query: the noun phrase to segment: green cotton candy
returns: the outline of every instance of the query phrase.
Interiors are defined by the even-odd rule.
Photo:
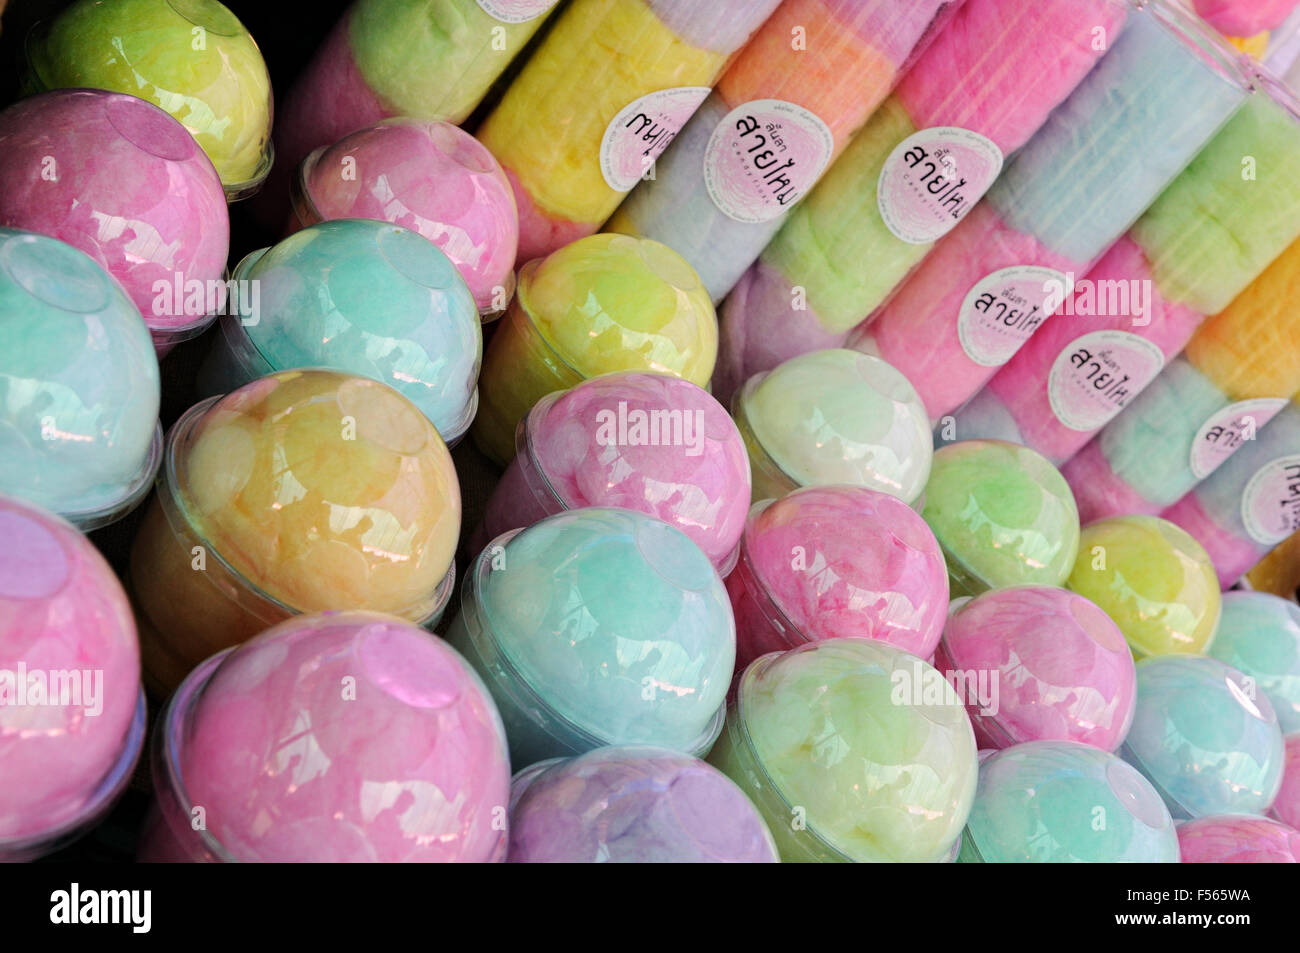
[[[917,131],[900,101],[892,96],[883,103],[809,195],[800,202],[760,258],[766,265],[787,276],[798,276],[799,284],[806,289],[807,305],[827,331],[846,333],[876,308],[934,245],[912,245],[899,241],[885,225],[877,206],[877,187],[882,168],[896,145]]]
[[[1300,234],[1300,121],[1270,96],[1258,92],[1246,104],[1168,188],[1129,232],[1150,260],[1154,280],[1164,298],[1190,306],[1205,316],[1219,313]]]
[[[355,61],[367,84],[395,114],[460,122],[469,115],[499,75],[546,19],[544,14],[522,23],[505,23],[487,14],[475,0],[359,0],[351,11],[349,39]],[[499,29],[504,49],[492,45]],[[457,78],[449,85],[447,77]]]

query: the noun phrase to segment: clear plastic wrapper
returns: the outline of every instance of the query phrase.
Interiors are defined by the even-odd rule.
[[[894,497],[859,486],[804,487],[778,500],[756,503],[746,527],[739,563],[726,581],[736,619],[739,672],[761,655],[831,638],[868,638],[883,641],[924,659],[932,656],[948,611],[948,580],[942,553],[931,531],[913,509]]]
[[[1221,814],[1262,814],[1278,795],[1283,773],[1283,739],[1270,704],[1262,693],[1255,693],[1246,676],[1218,661],[1204,656],[1149,658],[1138,663],[1138,702],[1133,725],[1120,754],[1154,784],[1175,819],[1201,818]]]
[[[548,515],[588,506],[615,506],[645,512],[677,527],[698,544],[723,576],[732,571],[749,508],[751,489],[749,463],[743,440],[727,412],[707,392],[687,381],[659,374],[623,372],[590,379],[565,392],[551,394],[539,401],[518,428],[517,452],[489,500],[472,548],[476,553],[504,531],[528,526]]]
[[[502,725],[489,694],[468,664],[442,640],[404,620],[377,613],[351,611],[298,616],[199,665],[176,691],[160,719],[153,741],[154,802],[138,849],[144,862],[501,862],[506,856],[510,769]]]
[[[493,541],[469,567],[462,589],[460,610],[447,637],[477,669],[493,694],[505,724],[513,762],[524,766],[548,758],[574,755],[613,744],[651,744],[703,757],[721,729],[726,694],[735,663],[735,627],[724,585],[706,556],[684,533],[653,517],[629,510],[592,507],[561,513]]]
[[[1211,641],[1220,615],[1220,593],[1209,557],[1197,541],[1168,521],[1155,517],[1136,515],[1103,519],[1085,526],[1080,539],[1078,560],[1065,584],[1105,610],[1120,628],[1136,657],[1202,653]]]
[[[158,490],[136,535],[130,557],[130,587],[139,623],[146,682],[161,695],[172,689],[203,659],[246,640],[295,613],[344,608],[382,611],[433,627],[451,595],[461,511],[459,488],[451,457],[433,425],[410,401],[382,383],[333,371],[293,369],[261,378],[226,396],[195,404],[170,430]]]
[[[327,368],[383,381],[408,398],[433,424],[448,444],[454,444],[468,429],[478,405],[477,378],[482,356],[482,333],[475,301],[458,270],[438,248],[411,230],[373,220],[350,219],[327,222],[299,231],[272,247],[250,253],[233,272],[233,300],[198,374],[200,396],[230,392],[269,373],[303,367]]]
[[[76,839],[107,813],[128,784],[143,744],[145,717],[137,636],[127,597],[111,568],[90,542],[69,523],[28,504],[0,496],[0,534],[6,542],[0,554],[0,776],[0,861],[31,861]]]
[[[271,135],[273,105],[270,78],[256,42],[232,12],[216,0],[77,0],[49,21],[38,25],[27,39],[25,84],[29,92],[72,87],[100,88],[139,96],[169,112],[188,129],[215,165],[228,200],[242,199],[257,191],[269,173],[273,158]]]
[[[51,237],[0,227],[0,492],[33,502],[88,530],[113,522],[134,508],[147,493],[161,460],[162,436],[158,421],[160,389],[158,364],[152,341],[139,312],[121,286],[83,252]]]

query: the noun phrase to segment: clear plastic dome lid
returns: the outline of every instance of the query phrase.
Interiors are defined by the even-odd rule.
[[[716,567],[728,564],[741,537],[749,508],[751,482],[748,457],[740,433],[723,407],[700,387],[682,379],[648,373],[626,372],[596,377],[539,402],[527,419],[526,444],[549,486],[567,508],[610,506],[643,511],[679,528],[701,547]]]
[[[943,635],[939,668],[970,672],[988,672],[998,685],[997,701],[986,716],[978,703],[968,705],[973,717],[1000,747],[1037,740],[1075,741],[1113,752],[1129,731],[1135,706],[1136,674],[1133,658],[1119,628],[1101,609],[1087,599],[1064,589],[1045,587],[1014,587],[986,592],[964,603],[949,619]]]
[[[1217,629],[1208,649],[1209,654],[1253,679],[1269,698],[1284,734],[1300,731],[1300,604],[1265,592],[1232,591],[1221,595],[1221,609]]]
[[[261,378],[222,398],[195,406],[168,435],[167,486],[198,535],[250,583],[294,610],[314,611],[341,606],[387,612],[418,622],[431,614],[438,603],[437,589],[451,567],[460,527],[461,503],[458,482],[449,452],[432,424],[409,400],[382,383],[333,371],[296,369]]]
[[[785,619],[808,640],[849,637],[879,639],[925,659],[930,656],[939,642],[948,610],[949,590],[944,558],[932,532],[914,509],[893,496],[856,486],[804,487],[776,501],[756,504],[746,527],[741,553],[749,573]]]
[[[529,863],[770,863],[779,861],[772,837],[756,808],[734,782],[708,764],[679,752],[647,746],[617,746],[598,749],[578,757],[550,762],[515,782],[510,822],[509,862]]]
[[[0,195],[0,222],[60,239],[85,252],[124,286],[150,328],[173,329],[206,322],[215,309],[208,283],[222,280],[229,249],[229,220],[221,183],[211,163],[183,126],[161,109],[135,96],[98,90],[61,90],[23,100],[0,112],[0,177],[10,185]]]
[[[1209,657],[1169,656],[1141,661],[1137,665],[1138,697],[1133,725],[1122,748],[1124,758],[1140,770],[1158,788],[1175,818],[1200,817],[1225,813],[1261,813],[1273,802],[1281,784],[1284,760],[1283,739],[1274,713],[1265,695],[1243,674]]]
[[[101,523],[127,509],[146,493],[158,465],[161,441],[158,426],[160,394],[159,370],[151,339],[138,311],[121,287],[85,254],[56,239],[0,227],[0,492],[26,499],[82,525]]]
[[[1078,560],[1066,584],[1101,607],[1116,621],[1135,654],[1139,657],[1172,654],[1192,654],[1204,651],[1214,633],[1220,613],[1221,594],[1215,568],[1203,547],[1179,526],[1154,516],[1130,515],[1103,519],[1089,524],[1081,534]]]
[[[973,799],[977,777],[976,745],[963,706],[935,669],[917,658],[876,640],[838,639],[808,644],[785,653],[763,656],[747,669],[737,690],[740,722],[763,772],[791,809],[804,808],[807,828],[847,857],[857,861],[941,861],[960,835]]]
[[[613,234],[596,234],[573,242],[545,257],[529,263],[520,271],[517,298],[538,332],[563,362],[585,378],[619,370],[646,370],[680,377],[704,387],[712,376],[718,348],[717,318],[708,293],[689,264],[671,248],[654,241]]]
[[[863,485],[912,503],[921,495],[930,472],[934,441],[925,408],[913,387],[902,374],[882,360],[844,348],[811,352],[784,362],[769,373],[752,378],[738,395],[740,410],[762,449],[796,485],[839,484]]]
[[[1000,441],[976,440],[951,444],[936,451],[926,492],[923,515],[944,548],[953,575],[970,577],[979,589],[1019,585],[1061,586],[1073,567],[1079,547],[1079,516],[1073,495],[1062,474],[1041,455],[1025,447]]]
[[[66,522],[17,500],[0,497],[0,660],[0,763],[5,783],[0,785],[0,855],[4,854],[4,842],[58,830],[82,814],[121,757],[140,697],[140,658],[135,625],[125,593],[106,561],[86,538]]]
[[[734,671],[735,626],[724,586],[706,555],[682,531],[642,513],[613,508],[584,508],[549,517],[511,537],[499,553],[490,547],[480,558],[477,596],[488,633],[516,672],[546,706],[577,727],[610,743],[645,743],[688,751],[715,721]]]
[[[229,198],[238,198],[256,189],[271,168],[272,93],[268,71],[256,43],[235,15],[216,0],[77,0],[47,23],[39,25],[27,41],[28,82],[38,90],[74,87],[107,89],[139,96],[170,112],[186,127],[213,162]]]
[[[1300,863],[1300,831],[1278,821],[1251,815],[1228,815],[1202,818],[1179,825],[1177,833],[1183,863]]]
[[[450,442],[466,431],[477,407],[477,378],[482,358],[482,328],[472,295],[452,262],[430,241],[403,227],[370,220],[351,219],[326,222],[297,232],[271,248],[249,256],[235,271],[236,289],[256,289],[256,296],[240,291],[238,314],[225,318],[234,334],[241,330],[270,368],[327,367],[385,382],[407,396]]]
[[[180,688],[168,714],[166,763],[188,837],[193,810],[202,808],[209,847],[221,858],[254,862],[478,862],[504,859],[510,771],[503,728],[491,697],[468,664],[448,644],[404,620],[369,612],[326,613],[293,618],[219,657],[219,663],[201,668]]]
[[[442,249],[465,279],[481,313],[501,310],[514,285],[513,272],[518,242],[519,226],[513,191],[498,162],[478,140],[450,123],[399,116],[350,134],[333,145],[316,150],[305,159],[300,172],[302,189],[314,220],[362,218],[389,222],[415,231]]]
[[[1066,741],[1033,741],[996,752],[981,762],[978,788],[966,831],[966,842],[984,862],[1176,863],[1179,859],[1178,839],[1171,815],[1147,779],[1117,757],[1092,746]]]

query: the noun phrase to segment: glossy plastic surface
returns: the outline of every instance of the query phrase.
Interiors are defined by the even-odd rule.
[[[147,492],[161,457],[161,436],[158,424],[160,389],[158,365],[150,337],[138,311],[121,287],[84,253],[52,238],[0,227],[0,492],[35,502],[86,529],[109,523],[131,509]]]
[[[755,807],[729,778],[706,763],[671,750],[641,746],[616,746],[597,750],[575,758],[544,763],[520,774],[512,788],[509,863],[777,863],[776,845]]]

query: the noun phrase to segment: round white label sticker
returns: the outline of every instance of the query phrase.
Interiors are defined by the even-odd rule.
[[[1261,545],[1274,546],[1282,542],[1300,528],[1300,454],[1275,459],[1258,470],[1248,483],[1242,498],[1241,513],[1243,523],[1249,536]]]
[[[933,127],[914,133],[896,146],[883,166],[878,183],[878,206],[883,222],[896,237],[909,244],[929,244],[946,235],[981,198],[1000,173],[1004,157],[995,143],[976,132],[958,127]]]
[[[630,191],[647,173],[711,91],[708,87],[677,87],[657,91],[641,97],[624,107],[607,126],[602,139],[599,156],[602,175],[611,189],[621,192]]]
[[[1088,433],[1101,428],[1118,414],[1132,398],[1150,383],[1164,366],[1164,355],[1156,344],[1130,332],[1115,330],[1092,332],[1076,339],[1058,354],[1049,374],[1048,394],[1051,407],[1058,420],[1069,429]]]
[[[1281,398],[1261,398],[1235,403],[1210,416],[1197,432],[1191,449],[1189,465],[1195,476],[1201,480],[1208,477],[1247,441],[1254,439],[1257,432],[1284,408],[1288,401]]]
[[[974,286],[963,301],[958,318],[958,335],[962,348],[970,359],[981,366],[996,367],[1006,364],[1060,303],[1069,289],[1067,276],[1055,270],[1036,266],[1017,266],[999,270],[985,277]]]
[[[505,23],[516,24],[530,21],[545,13],[555,5],[556,0],[476,0],[479,7],[492,18]]]
[[[755,100],[733,109],[713,131],[704,153],[703,172],[705,186],[714,204],[728,217],[742,223],[762,223],[780,216],[810,189],[828,164],[834,147],[832,130],[814,113],[798,105],[779,100]]]

